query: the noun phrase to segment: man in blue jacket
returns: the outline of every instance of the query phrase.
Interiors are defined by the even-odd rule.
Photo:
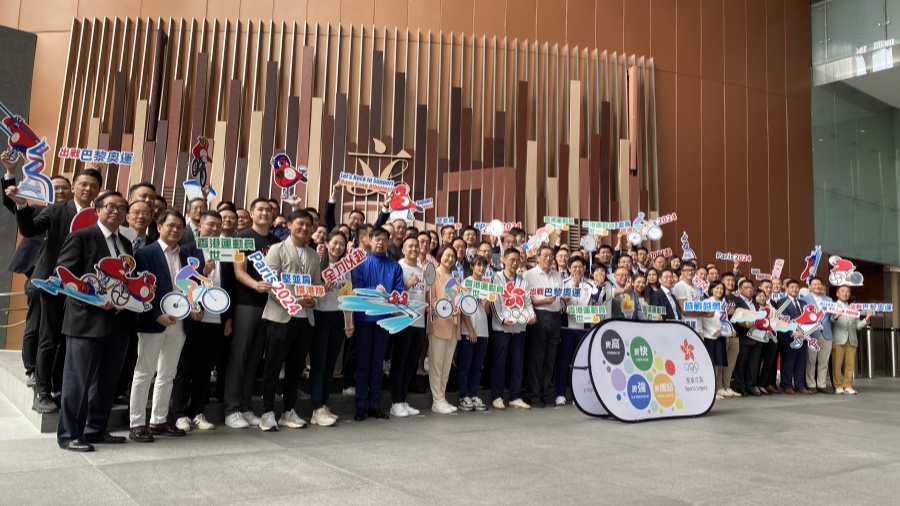
[[[377,325],[377,321],[388,316],[373,316],[358,312],[355,315],[356,365],[356,404],[357,410],[353,420],[363,421],[369,416],[379,419],[388,419],[388,415],[382,412],[380,406],[383,368],[382,363],[384,359],[389,337],[386,330]],[[404,287],[402,270],[398,262],[389,258],[386,253],[391,233],[382,227],[372,228],[370,235],[372,250],[363,263],[353,270],[352,280],[354,288],[374,289],[389,295],[392,291],[402,292]]]
[[[820,393],[831,393],[828,377],[828,366],[833,346],[833,339],[830,315],[825,314],[821,320],[822,329],[815,332],[811,335],[816,338],[820,349],[818,351],[811,348],[807,349],[806,380],[807,389],[814,389]],[[809,283],[810,292],[803,299],[805,303],[814,305],[817,310],[823,310],[822,304],[834,302],[831,297],[827,296],[825,286],[822,280],[817,277],[812,277]]]

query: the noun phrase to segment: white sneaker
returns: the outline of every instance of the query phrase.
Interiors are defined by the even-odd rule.
[[[842,388],[839,387],[834,389],[834,394],[838,395],[839,394],[844,394],[845,392],[846,391]]]
[[[732,397],[736,397],[739,398],[743,396],[741,394],[734,391],[730,388],[729,388],[727,389],[726,390],[726,396]]]
[[[279,426],[297,429],[303,429],[307,427],[307,423],[298,415],[294,409],[290,410],[290,411],[282,413],[281,418],[277,421],[278,426]]]
[[[447,403],[447,404],[452,412],[454,413],[458,411],[458,410],[457,406]]]
[[[227,416],[225,422],[226,426],[231,428],[238,429],[248,428],[249,425],[241,413],[236,412]]]
[[[501,397],[493,400],[492,404],[493,408],[498,410],[502,410],[506,409],[506,407]]]
[[[417,409],[412,407],[407,403],[403,403],[408,415],[413,416],[419,415],[421,411]]]
[[[191,422],[190,418],[186,417],[182,417],[177,419],[175,425],[175,427],[188,433],[191,429]]]
[[[356,392],[355,387],[351,386],[342,390],[342,395],[347,396],[355,396]]]
[[[725,398],[724,396],[717,393],[715,396],[715,399],[718,400],[723,400]]]
[[[720,389],[716,391],[716,395],[721,397],[724,398],[729,397],[725,389]]]
[[[530,410],[531,408],[532,407],[520,398],[514,400],[509,403],[510,407],[511,407],[524,410]]]
[[[274,412],[269,411],[263,414],[258,425],[259,428],[264,431],[278,431],[278,421],[277,423],[274,416]]]
[[[846,388],[845,390],[844,388],[844,393],[850,395],[856,395],[858,392],[852,388]]]
[[[389,415],[400,418],[407,417],[409,416],[409,414],[405,407],[404,403],[393,403]]]
[[[470,397],[465,397],[460,400],[459,409],[469,412],[474,411],[475,407]]]
[[[439,402],[433,403],[431,410],[436,413],[448,415],[453,413],[452,406],[445,401]]]
[[[557,396],[555,400],[556,407],[557,406],[562,406],[566,405],[566,398],[563,396]]]
[[[476,411],[487,411],[487,407],[480,398],[476,396],[472,398],[474,406]]]
[[[249,426],[255,426],[261,424],[261,419],[255,415],[252,411],[247,411],[242,413],[243,417]]]
[[[313,412],[310,422],[313,425],[324,427],[328,427],[334,425],[336,419],[330,416],[324,407],[317,409]]]
[[[337,421],[339,420],[339,416],[333,413],[327,405],[322,407],[327,415]]]
[[[215,429],[215,425],[209,422],[202,413],[196,416],[192,421],[191,424],[201,430],[210,430]]]

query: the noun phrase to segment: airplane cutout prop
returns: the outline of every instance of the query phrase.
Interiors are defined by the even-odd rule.
[[[855,271],[856,267],[850,260],[846,260],[839,256],[834,255],[829,257],[828,262],[831,266],[831,270],[829,276],[829,282],[834,286],[862,286],[864,279],[863,275]]]
[[[22,158],[25,162],[23,169],[24,178],[17,187],[17,195],[28,200],[50,204],[54,204],[55,196],[50,178],[44,173],[45,165],[45,155],[50,149],[45,138],[39,138],[33,130],[22,117],[14,114],[0,101],[0,109],[6,116],[0,123],[0,130],[8,136],[8,145],[14,151],[5,154],[8,161],[15,162],[17,158]]]
[[[362,312],[370,316],[397,315],[380,320],[376,323],[391,334],[396,334],[422,318],[421,310],[427,307],[427,303],[409,300],[409,294],[405,291],[401,292],[393,291],[390,295],[377,290],[357,288],[354,295],[344,295],[338,297],[340,310]]]
[[[136,265],[134,258],[128,255],[117,257],[107,257],[100,260],[95,266],[95,273],[87,273],[80,277],[76,276],[64,266],[58,266],[55,271],[56,275],[45,280],[31,279],[32,285],[52,295],[62,294],[91,305],[99,306],[111,300],[118,310],[127,310],[139,313],[149,311],[151,307],[150,302],[154,299],[156,278],[152,273],[142,272],[132,275]]]

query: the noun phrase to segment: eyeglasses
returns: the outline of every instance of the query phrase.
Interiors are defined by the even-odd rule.
[[[127,207],[123,205],[116,205],[111,203],[103,206],[104,209],[109,213],[117,212],[123,214],[127,212]]]
[[[152,213],[149,211],[131,211],[129,214],[133,216],[142,217],[150,217]],[[109,210],[108,207],[107,210]]]

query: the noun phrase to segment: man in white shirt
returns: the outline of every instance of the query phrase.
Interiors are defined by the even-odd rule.
[[[555,365],[557,351],[561,333],[561,299],[553,295],[547,297],[532,295],[531,301],[537,318],[536,324],[528,327],[526,331],[526,403],[539,407],[545,407],[544,397],[549,390],[550,382]],[[553,249],[543,244],[537,251],[537,266],[527,271],[524,276],[527,285],[533,289],[561,289],[563,285],[559,272],[552,269]]]
[[[695,264],[689,260],[680,265],[681,277],[679,281],[671,291],[678,305],[680,310],[685,317],[684,322],[696,330],[699,317],[712,317],[712,312],[685,311],[685,302],[702,301],[700,291],[697,287],[693,286],[692,282],[696,269]]]

